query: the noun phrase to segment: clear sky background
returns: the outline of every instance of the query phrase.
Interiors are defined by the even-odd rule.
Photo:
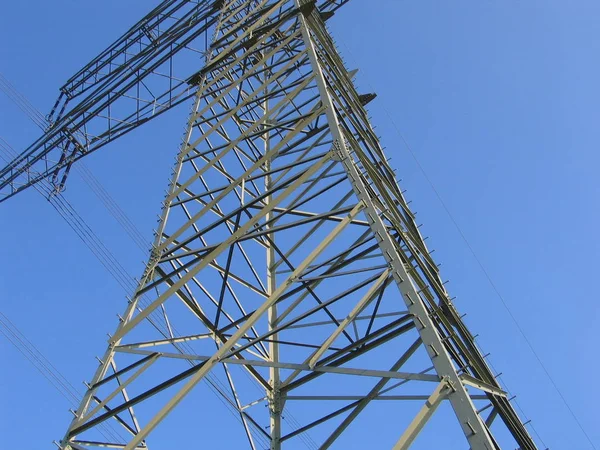
[[[426,179],[429,177],[526,336],[595,445],[600,448],[597,406],[600,402],[597,385],[600,311],[596,286],[600,258],[598,197],[600,74],[600,2],[593,0],[354,0],[331,21],[331,28],[349,67],[359,67],[358,86],[361,92],[376,92],[379,96],[368,108],[421,223],[458,306],[497,371],[544,442],[550,449],[593,449],[578,426]],[[32,190],[0,206],[0,309],[78,389],[96,367],[93,357],[104,352],[107,332],[112,332],[125,305],[124,292],[44,199]],[[45,114],[52,108],[59,85],[156,4],[145,0],[53,1],[32,0],[27,2],[3,2],[0,14],[0,71]],[[135,132],[87,159],[87,163],[149,241],[188,110],[186,106]],[[26,450],[49,448],[51,439],[60,439],[70,419],[69,404],[8,341],[0,336],[0,442]],[[132,275],[139,276],[145,258],[75,173],[70,179],[66,195]],[[37,128],[5,97],[0,95],[0,136],[20,151],[39,135]],[[402,136],[426,173],[416,163]]]

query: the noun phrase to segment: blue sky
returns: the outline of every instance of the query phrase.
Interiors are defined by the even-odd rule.
[[[353,0],[331,23],[331,29],[348,66],[359,67],[358,86],[362,92],[377,91],[378,99],[369,105],[373,121],[422,225],[460,310],[469,314],[465,319],[493,364],[547,446],[553,449],[592,449],[569,413],[405,145],[403,135],[548,370],[596,446],[600,446],[600,434],[593,410],[600,397],[593,383],[599,367],[597,353],[600,312],[594,287],[600,251],[595,235],[600,219],[596,205],[600,183],[597,176],[598,104],[600,3],[592,1],[529,0],[436,2],[432,0]],[[75,386],[89,378],[95,367],[93,355],[100,355],[125,303],[121,289],[46,202],[32,190],[0,206],[0,232],[4,238],[0,272],[0,308]],[[149,9],[149,3],[142,0],[93,2],[31,0],[6,4],[0,17],[0,71],[43,112],[49,111],[64,81]],[[143,128],[89,158],[87,163],[149,241],[186,114],[186,107],[162,118],[159,128]],[[0,375],[3,405],[0,409],[0,442],[27,435],[21,449],[47,448],[51,439],[59,439],[69,419],[68,404],[5,339],[0,341],[4,369]],[[70,181],[67,196],[131,274],[139,275],[144,258],[76,175]],[[38,136],[38,130],[4,97],[0,97],[0,135],[20,151]],[[88,363],[72,364],[73,356]]]

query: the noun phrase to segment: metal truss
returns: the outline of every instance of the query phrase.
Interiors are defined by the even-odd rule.
[[[178,425],[199,411],[217,413],[225,431],[220,432],[221,448],[252,448],[294,448],[303,444],[320,448],[372,448],[375,432],[397,450],[408,448],[435,415],[444,421],[444,433],[454,428],[471,449],[537,448],[455,309],[367,117],[365,106],[374,96],[358,94],[324,24],[339,3],[292,0],[227,0],[220,2],[165,2],[154,11],[184,3],[213,28],[203,69],[180,83],[194,86],[193,106],[162,211],[162,216],[148,264],[68,430],[59,445],[62,450],[106,448],[145,449],[167,420],[173,436],[191,432],[187,447],[197,448],[202,419],[196,423],[197,431]],[[84,96],[95,69],[111,58],[109,50],[65,85],[65,96]],[[150,116],[144,105],[113,130],[98,135],[100,144]],[[108,421],[119,425],[125,435],[121,442],[107,442],[98,428]],[[101,119],[97,108],[83,102],[76,112],[87,121]],[[132,32],[134,37],[151,40],[154,35],[144,18]],[[114,79],[136,71],[134,64],[123,61]],[[181,94],[159,100],[166,107],[190,95]],[[60,139],[52,128],[44,139]],[[43,178],[53,172],[35,170]],[[214,393],[223,404],[214,407]]]
[[[197,89],[190,83],[199,67],[203,67],[213,36],[223,0],[167,0],[162,2],[121,37],[68,80],[60,89],[60,95],[47,119],[50,125],[46,133],[9,164],[0,170],[0,202],[48,177],[57,192],[63,190],[71,167],[74,162],[165,112],[193,97]],[[350,0],[319,0],[318,7],[323,14],[332,14]]]

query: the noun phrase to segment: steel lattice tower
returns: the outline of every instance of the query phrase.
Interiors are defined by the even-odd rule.
[[[238,448],[237,437],[244,436],[247,448],[295,448],[305,443],[322,448],[372,448],[373,433],[394,435],[395,449],[408,448],[439,407],[444,426],[463,431],[465,449],[537,448],[455,309],[369,121],[365,106],[375,95],[358,94],[324,23],[347,1],[254,0],[181,1],[165,1],[66,83],[51,115],[52,124],[44,136],[0,172],[0,187],[3,200],[46,178],[60,191],[74,162],[183,101],[193,98],[193,107],[176,161],[149,262],[60,445],[61,449],[152,448],[151,433],[167,425],[173,434],[184,432],[171,417],[210,407],[216,395],[234,415],[214,409],[229,432],[221,437],[222,448]],[[118,424],[127,435],[126,442],[107,441],[98,430],[107,421]],[[201,70],[184,76],[173,71],[177,57],[201,66]],[[143,97],[147,86],[162,94]],[[188,448],[202,448],[202,444],[191,440]],[[370,429],[375,416],[380,430]]]

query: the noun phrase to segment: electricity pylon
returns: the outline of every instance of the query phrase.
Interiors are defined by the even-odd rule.
[[[191,96],[194,104],[175,164],[148,264],[59,447],[63,450],[105,448],[142,449],[153,443],[149,436],[159,434],[156,445],[173,449],[175,436],[189,432],[189,417],[218,415],[221,448],[249,448],[295,448],[303,444],[320,448],[409,448],[439,408],[440,433],[463,436],[462,449],[537,448],[454,307],[370,123],[364,106],[375,96],[358,94],[324,23],[347,1],[257,0],[226,0],[197,2],[166,1],[65,85],[52,115],[54,126],[35,144],[0,173],[5,199],[47,177],[61,190],[73,162]],[[159,64],[172,65],[175,45],[190,51],[192,39],[207,35],[202,69],[184,80],[169,73],[166,94],[142,102],[138,87],[158,73]],[[117,442],[101,435],[99,427],[108,421],[119,424],[125,436]],[[185,448],[202,448],[203,421],[198,418]],[[115,104],[137,87],[133,114]],[[69,110],[68,102],[92,88],[87,98]],[[94,120],[108,123],[100,134],[88,130]]]

